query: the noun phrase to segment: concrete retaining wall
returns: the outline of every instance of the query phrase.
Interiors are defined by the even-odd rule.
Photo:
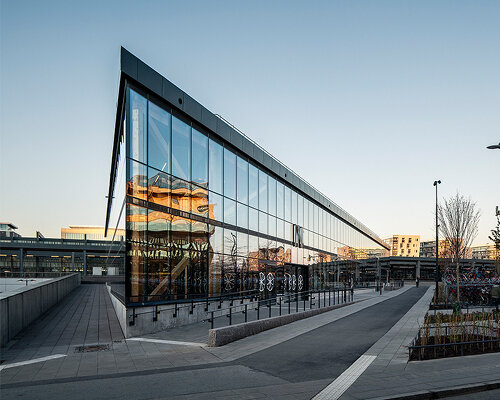
[[[261,320],[238,324],[230,326],[219,328],[209,330],[208,346],[213,347],[222,346],[231,342],[274,328],[296,321],[346,306],[356,302],[351,302],[349,303],[341,304],[318,309],[314,309],[296,313],[263,319]]]
[[[58,303],[68,294],[80,284],[80,274],[73,274],[62,277],[53,279],[47,281],[38,283],[11,291],[0,295],[0,347],[4,346],[20,332],[52,307]]]
[[[131,337],[127,335],[127,310],[125,306],[111,291],[112,287],[106,282],[106,287],[108,291],[112,304],[116,314],[123,333],[126,338]]]

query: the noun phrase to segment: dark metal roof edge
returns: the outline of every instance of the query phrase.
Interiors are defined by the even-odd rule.
[[[115,129],[113,143],[112,157],[110,169],[110,175],[108,191],[104,235],[107,236],[107,232],[109,225],[109,221],[112,203],[117,170],[117,165],[119,158],[119,153],[121,137],[123,130],[122,123],[123,125],[124,107],[125,85],[125,80],[123,74],[121,74],[120,80],[115,123]]]
[[[260,154],[262,159],[269,153],[221,117],[211,112],[171,82],[126,49],[121,46],[121,72],[165,101],[218,136],[219,138],[237,148],[251,159],[257,161],[263,168],[267,169],[300,192],[345,222],[359,232],[369,237],[387,249],[389,249],[388,245],[377,235],[353,216],[348,213],[278,160],[273,157],[278,163],[265,163],[269,166],[264,165],[263,160],[257,159],[254,154]],[[304,183],[306,190],[301,190],[299,186],[293,183],[294,179]],[[238,147],[235,143],[235,136],[240,143],[248,142],[246,146]],[[308,189],[312,190],[312,195],[308,193]],[[249,144],[250,148],[245,149]]]

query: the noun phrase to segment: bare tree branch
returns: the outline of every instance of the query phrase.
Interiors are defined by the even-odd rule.
[[[457,290],[457,301],[460,302],[459,278],[459,270],[460,260],[464,258],[468,249],[477,235],[480,216],[480,212],[476,208],[476,203],[458,193],[449,199],[443,199],[443,204],[438,206],[438,217],[440,226],[439,228],[449,245],[450,254],[456,264]]]

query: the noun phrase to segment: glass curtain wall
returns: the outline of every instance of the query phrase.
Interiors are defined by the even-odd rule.
[[[129,87],[126,96],[127,105],[125,118],[126,148],[126,226],[127,274],[126,295],[129,302],[146,302],[180,300],[212,296],[238,294],[249,291],[258,291],[266,296],[284,292],[328,288],[338,277],[336,263],[363,258],[366,249],[383,249],[380,245],[265,171],[250,160],[182,117],[169,107],[157,103]]]

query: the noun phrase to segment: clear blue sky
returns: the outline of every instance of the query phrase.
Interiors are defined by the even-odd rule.
[[[419,234],[425,239],[433,237],[434,179],[441,179],[440,194],[447,197],[458,191],[473,198],[483,213],[477,243],[484,243],[494,223],[494,206],[500,204],[500,150],[486,150],[484,146],[500,142],[500,1],[251,1],[185,1],[181,2],[97,1],[1,1],[1,64],[0,219],[17,223],[21,234],[32,236],[38,229],[48,236],[59,236],[60,226],[72,224],[104,224],[104,220],[119,73],[119,49],[121,44],[214,112],[222,115],[324,193],[383,237],[398,233]]]

